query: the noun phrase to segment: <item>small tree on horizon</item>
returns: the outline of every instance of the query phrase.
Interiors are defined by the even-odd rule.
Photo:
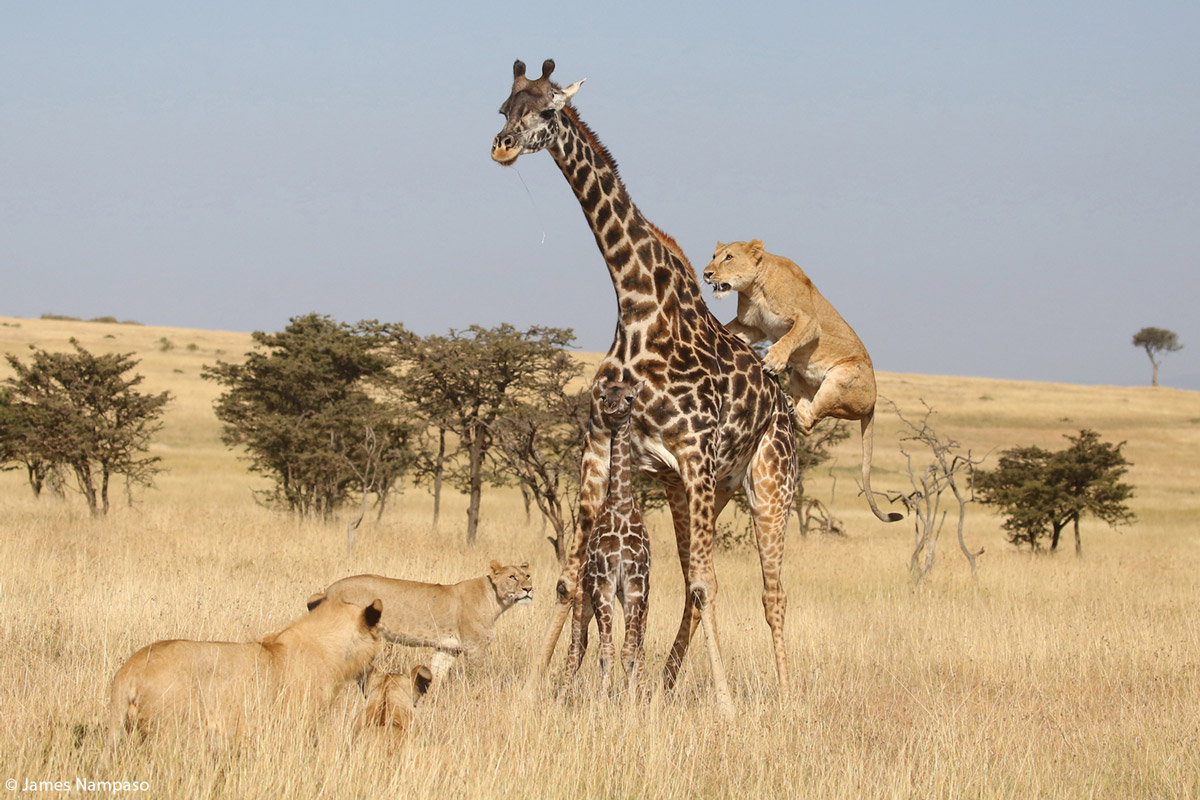
[[[1135,347],[1142,347],[1147,354],[1152,364],[1152,386],[1157,387],[1160,361],[1157,354],[1167,352],[1176,352],[1182,349],[1183,345],[1179,343],[1177,334],[1172,331],[1155,327],[1144,327],[1133,336],[1132,343]]]

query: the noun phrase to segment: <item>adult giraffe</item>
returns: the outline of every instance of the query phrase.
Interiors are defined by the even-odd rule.
[[[686,586],[683,618],[664,671],[664,687],[672,688],[698,621],[703,626],[719,710],[729,717],[733,708],[719,648],[714,617],[717,587],[712,558],[715,520],[735,490],[743,486],[750,501],[764,582],[763,607],[772,635],[777,677],[782,691],[789,685],[783,633],[786,597],[780,581],[785,528],[793,496],[796,464],[791,413],[783,392],[748,346],[724,328],[708,310],[693,270],[676,243],[647,220],[631,201],[612,157],[568,103],[584,81],[562,88],[549,80],[555,62],[546,59],[537,81],[525,77],[525,64],[517,60],[511,93],[500,109],[507,122],[493,141],[492,158],[509,166],[522,154],[547,149],[575,192],[611,274],[618,301],[618,321],[613,344],[597,370],[582,466],[579,524],[557,585],[559,606],[529,676],[531,682],[545,673],[571,604],[581,600],[580,571],[587,543],[607,488],[611,433],[600,419],[598,382],[628,379],[645,382],[633,413],[633,444],[639,468],[654,475],[665,486]]]

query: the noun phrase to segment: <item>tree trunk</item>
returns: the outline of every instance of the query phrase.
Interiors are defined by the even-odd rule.
[[[434,473],[434,503],[432,528],[435,532],[438,527],[440,512],[440,498],[443,480],[445,452],[445,428],[439,428],[439,447],[435,462]]]
[[[469,505],[467,511],[468,520],[467,533],[467,544],[470,548],[476,545],[482,484],[482,459],[483,453],[481,432],[474,428],[469,448]]]
[[[1076,514],[1073,519],[1073,523],[1075,543],[1075,553],[1077,557],[1082,557],[1082,549],[1079,522],[1079,514]]]
[[[100,513],[97,500],[97,495],[90,469],[90,464],[85,461],[79,464],[74,465],[74,469],[79,487],[85,497],[89,510],[93,516],[100,516]]]
[[[1152,359],[1153,370],[1152,373],[1152,386],[1157,388],[1158,384],[1158,380],[1159,362]]]
[[[110,475],[109,470],[106,466],[101,468],[102,472],[100,495],[103,511],[103,515],[107,515],[110,506],[108,492]]]
[[[40,497],[42,491],[44,480],[44,476],[41,469],[35,466],[27,466],[29,481],[35,497]]]

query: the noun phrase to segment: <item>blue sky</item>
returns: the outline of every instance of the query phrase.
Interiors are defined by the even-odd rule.
[[[588,77],[574,104],[615,156],[635,203],[703,269],[717,240],[757,239],[800,264],[859,333],[879,370],[1118,385],[1147,384],[1151,365],[1129,340],[1144,325],[1174,329],[1186,348],[1163,359],[1162,384],[1200,390],[1200,47],[1200,6],[1194,2],[796,3],[747,9],[726,3],[520,4],[24,2],[0,2],[0,315],[108,315],[154,324],[234,330],[280,330],[291,316],[317,311],[345,320],[398,320],[422,334],[503,322],[573,327],[583,350],[606,349],[616,312],[611,286],[578,206],[548,154],[530,155],[506,170],[488,158],[515,57],[536,66],[552,56],[560,83]],[[735,314],[732,299],[714,305],[720,319]]]

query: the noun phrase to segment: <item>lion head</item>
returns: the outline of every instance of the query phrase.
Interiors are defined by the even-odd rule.
[[[714,288],[714,297],[719,299],[725,297],[732,291],[742,291],[748,288],[759,274],[764,253],[762,240],[753,240],[749,242],[718,243],[712,261],[703,272],[704,280]]]
[[[488,578],[492,585],[497,599],[503,608],[516,604],[530,604],[533,600],[533,591],[532,580],[527,562],[517,565],[504,566],[493,560],[489,566]]]

